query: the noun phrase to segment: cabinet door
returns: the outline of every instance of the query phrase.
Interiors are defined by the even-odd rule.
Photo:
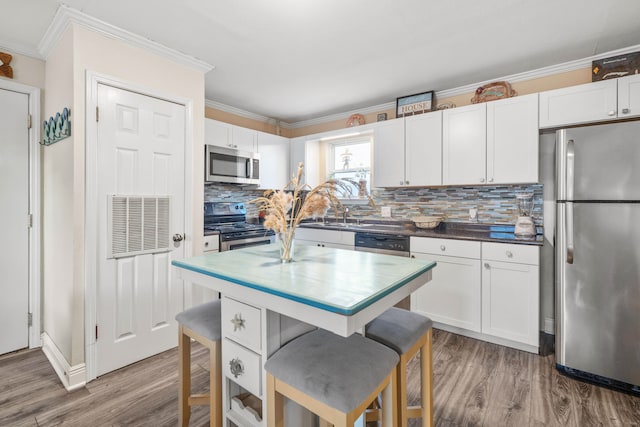
[[[539,119],[540,128],[545,128],[584,123],[610,120],[617,118],[617,79],[614,79],[568,87],[539,93],[540,106]]]
[[[257,151],[257,131],[250,129],[237,126],[232,126],[232,140],[233,148],[244,151],[253,152]]]
[[[382,123],[374,129],[374,156],[373,185],[376,187],[396,187],[405,185],[404,168],[405,168],[404,127],[404,119],[394,119]]]
[[[423,314],[437,322],[476,332],[481,332],[481,284],[480,259],[474,259],[442,256],[430,254],[412,253],[417,258],[429,259],[437,262],[437,266],[433,271],[433,276],[431,281],[414,292],[411,297],[412,311]]]
[[[538,94],[529,95],[493,101],[486,104],[487,112],[487,183],[496,184],[538,182],[538,141],[539,137],[538,122]]]
[[[618,117],[623,118],[640,116],[640,75],[633,75],[617,79],[618,87]]]
[[[484,184],[486,175],[486,104],[477,104],[443,111],[443,185],[476,184]]]
[[[535,346],[539,346],[539,267],[533,265],[492,261],[483,261],[482,276],[482,333]]]
[[[303,137],[292,139],[290,144],[291,168],[289,172],[289,180],[293,175],[297,174],[298,166],[302,162],[304,166],[304,173],[302,181],[312,187],[317,186],[320,182],[319,155],[320,151],[319,146],[319,141],[308,141]]]
[[[442,110],[432,113],[422,114],[405,118],[405,185],[420,186],[442,185]]]
[[[290,155],[289,139],[268,133],[258,132],[258,142],[260,157],[260,183],[259,188],[264,189],[281,189],[285,187],[290,179],[289,169],[290,165],[289,155]]]
[[[232,125],[211,119],[205,119],[205,143],[211,145],[220,146],[228,148],[233,148],[233,144],[231,143]]]

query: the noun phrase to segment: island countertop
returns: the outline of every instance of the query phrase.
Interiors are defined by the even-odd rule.
[[[279,257],[279,244],[271,244],[218,253],[203,255],[171,262],[174,266],[255,290],[341,315],[351,316],[368,307],[434,268],[436,263],[428,260],[400,257],[364,252],[300,245],[295,248],[294,262],[282,264]]]

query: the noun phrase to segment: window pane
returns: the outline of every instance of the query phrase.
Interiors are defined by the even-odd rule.
[[[369,169],[371,165],[370,158],[370,143],[362,143],[358,144],[335,145],[334,150],[334,162],[333,169],[337,171],[340,170],[356,170],[361,168],[365,168]]]

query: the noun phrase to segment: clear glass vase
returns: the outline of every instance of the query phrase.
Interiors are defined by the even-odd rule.
[[[292,229],[285,232],[278,233],[279,240],[280,244],[280,258],[282,263],[288,263],[293,260],[295,243],[294,236],[294,230]]]

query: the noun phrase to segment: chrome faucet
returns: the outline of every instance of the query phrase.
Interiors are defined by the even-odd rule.
[[[346,220],[348,215],[349,209],[348,207],[345,207],[343,213],[343,223],[346,224]]]

